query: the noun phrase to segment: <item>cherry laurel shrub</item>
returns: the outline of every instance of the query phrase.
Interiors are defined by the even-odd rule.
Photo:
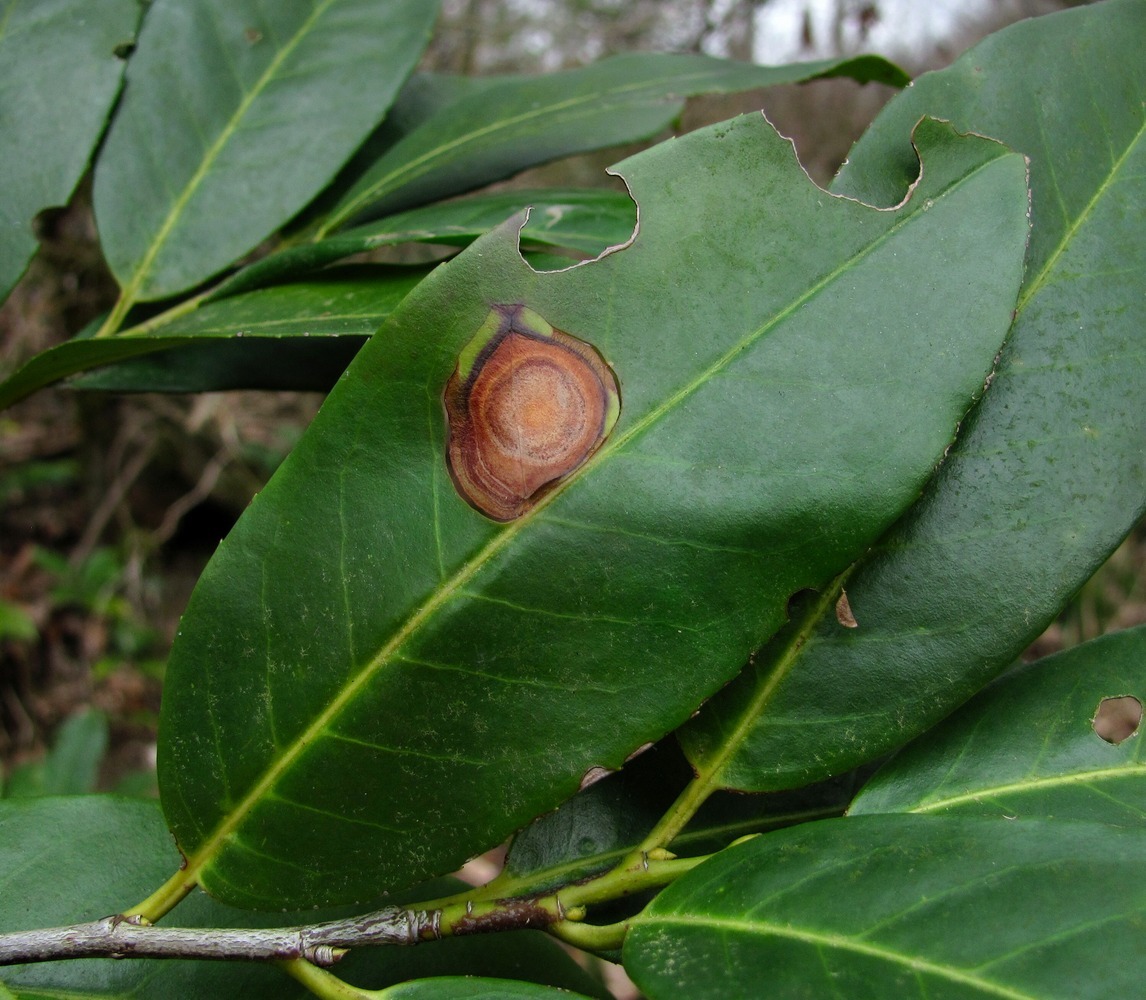
[[[1141,517],[1146,496],[1146,125],[1146,2],[1111,0],[1016,24],[898,93],[825,191],[814,185],[759,110],[657,144],[614,167],[626,188],[474,191],[545,160],[658,135],[691,95],[835,76],[903,85],[902,73],[876,57],[767,68],[690,55],[626,55],[550,76],[463,78],[413,72],[437,12],[426,0],[154,0],[49,0],[9,7],[0,26],[4,219],[0,283],[10,290],[36,248],[30,222],[43,207],[63,203],[90,164],[101,247],[121,292],[107,316],[7,376],[2,406],[67,377],[71,390],[325,389],[323,410],[208,564],[184,614],[167,669],[159,741],[159,802],[92,796],[0,800],[0,996],[485,997],[609,996],[597,975],[558,943],[620,963],[647,997],[1082,997],[1138,994],[1146,968],[1146,783],[1138,724],[1146,680],[1146,632],[1128,629],[1023,668],[1008,669]],[[436,265],[377,263],[367,252],[413,243],[458,251]],[[446,876],[509,839],[501,874],[475,888]]]

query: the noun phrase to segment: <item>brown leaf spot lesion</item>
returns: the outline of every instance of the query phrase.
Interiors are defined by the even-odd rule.
[[[489,318],[461,355],[443,393],[449,428],[446,464],[458,493],[473,507],[494,521],[511,521],[530,510],[547,493],[577,470],[597,451],[614,426],[619,410],[619,388],[613,371],[593,346],[553,327],[522,304],[495,306]]]

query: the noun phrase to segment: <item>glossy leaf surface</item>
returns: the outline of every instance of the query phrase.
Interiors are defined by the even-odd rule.
[[[242,388],[329,389],[367,339],[427,272],[421,268],[362,267],[331,271],[304,284],[278,286],[211,303],[144,334],[75,339],[37,355],[0,386],[0,410],[36,390],[78,372],[89,372],[72,383],[80,388],[125,391],[197,391]]]
[[[397,985],[385,991],[383,1000],[518,1000],[579,1000],[579,995],[564,991],[516,981],[507,980],[447,978],[424,980]]]
[[[681,110],[685,98],[705,93],[731,92],[831,76],[843,76],[903,86],[908,80],[901,70],[876,56],[769,67],[699,56],[645,53],[617,56],[586,67],[532,78],[516,76],[481,88],[479,92],[446,104],[399,140],[368,168],[334,208],[322,231],[328,233],[366,215],[377,216],[471,190],[529,167],[571,154],[649,138],[668,125]]]
[[[5,0],[0,5],[0,176],[4,177],[0,205],[0,301],[18,279],[38,245],[32,226],[35,215],[44,208],[65,204],[83,173],[121,85],[124,61],[115,50],[131,42],[139,15],[137,0],[106,0],[94,6],[87,0]]]
[[[748,115],[647,151],[621,165],[641,210],[641,233],[630,248],[568,271],[539,274],[518,253],[516,225],[507,225],[433,272],[360,353],[301,442],[218,551],[190,602],[167,670],[159,777],[165,811],[190,862],[184,876],[245,905],[346,898],[449,870],[572,794],[590,766],[618,767],[631,750],[679,725],[783,621],[789,593],[822,583],[855,557],[914,499],[984,378],[1009,321],[1027,229],[1024,162],[992,141],[960,138],[939,122],[920,126],[924,181],[910,201],[890,213],[832,197],[808,182],[790,147],[759,115]],[[515,302],[600,351],[620,380],[622,404],[617,427],[588,463],[527,516],[495,526],[455,493],[445,468],[442,389],[494,304]]]
[[[384,153],[402,138],[448,106],[498,83],[511,79],[526,80],[525,76],[469,76],[415,71],[404,83],[382,123],[371,133],[330,184],[291,224],[291,229],[298,233],[315,231],[332,209]]]
[[[219,272],[288,220],[320,191],[381,118],[425,46],[438,6],[426,0],[314,0],[268,5],[252,0],[158,0],[150,8],[127,74],[127,86],[96,169],[94,198],[103,249],[128,301],[157,299],[191,287]]]
[[[607,248],[628,241],[636,224],[635,206],[627,195],[613,191],[593,189],[556,189],[534,191],[516,190],[436,204],[387,217],[315,243],[302,244],[277,252],[255,263],[223,282],[211,297],[216,299],[290,278],[354,254],[405,243],[418,242],[464,246],[527,207],[533,209],[521,233],[522,244],[571,249],[593,257]]]
[[[377,230],[383,221],[397,237],[406,233],[405,240],[467,245],[479,235],[492,229],[525,208],[531,209],[521,234],[523,248],[556,248],[572,250],[585,257],[595,257],[610,247],[625,243],[632,237],[636,223],[635,206],[626,192],[604,189],[556,189],[530,190],[517,189],[441,203],[393,216],[366,227]]]
[[[641,843],[686,785],[693,772],[670,736],[616,772],[605,776],[520,831],[512,840],[505,866],[505,877],[530,886],[557,886],[612,868]],[[669,845],[678,856],[695,856],[719,850],[740,837],[801,822],[842,815],[855,792],[856,782],[850,775],[801,790],[762,795],[718,794],[707,801],[688,825]]]
[[[989,392],[964,424],[961,436],[921,500],[845,584],[859,628],[840,628],[829,601],[819,621],[805,622],[797,653],[788,638],[764,650],[748,673],[711,705],[684,735],[693,761],[722,774],[719,783],[756,791],[804,784],[882,755],[937,722],[1007,665],[1035,638],[1140,517],[1146,500],[1146,298],[1146,137],[1144,131],[1146,4],[1119,0],[1026,21],[994,35],[944,71],[924,76],[889,105],[851,155],[836,189],[886,205],[900,198],[915,170],[906,138],[921,114],[936,114],[963,131],[995,136],[1030,157],[1033,229],[1018,313]]]
[[[1138,945],[1146,902],[1146,831],[1091,824],[888,815],[824,821],[766,835],[716,856],[665,890],[635,922],[624,947],[625,968],[650,1000],[687,997],[703,1000],[745,995],[745,984],[752,984],[751,993],[780,999],[812,997],[890,997],[925,1000],[1084,1000],[1134,994],[1146,973],[1146,953]]]
[[[867,784],[850,810],[852,814],[891,812],[943,813],[954,812],[997,817],[1072,819],[1140,825],[1146,813],[1146,760],[1141,733],[1136,731],[1114,745],[1097,734],[1094,721],[1105,699],[1136,698],[1138,713],[1146,699],[1146,627],[1100,638],[1006,675],[945,722],[903,750]]]
[[[97,796],[0,803],[0,931],[56,926],[98,918],[125,908],[150,891],[179,860],[156,803]],[[195,962],[176,960],[83,960],[0,968],[0,983],[21,998],[72,1000],[80,996],[142,1000],[217,1000],[221,997],[241,997],[245,1000],[302,1000],[313,995],[271,966],[239,962]],[[349,954],[338,966],[339,976],[364,987],[376,988],[419,977],[472,975],[524,979],[598,996],[592,980],[556,944],[541,933],[525,931],[492,937],[444,940],[425,947],[360,949]],[[198,893],[165,919],[164,925],[207,927],[272,927],[312,923],[347,915],[345,911],[276,912],[261,914],[234,910]],[[456,891],[457,882],[447,880],[424,888],[430,896]]]

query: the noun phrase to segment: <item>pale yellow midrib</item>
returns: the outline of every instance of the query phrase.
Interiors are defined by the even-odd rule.
[[[610,98],[627,95],[651,88],[664,80],[647,81],[570,98],[527,111],[466,133],[431,149],[385,174],[350,202],[317,231],[316,240],[324,237],[332,230],[350,219],[366,205],[390,192],[395,179],[413,180],[427,172],[421,168],[436,159],[460,147],[484,137],[544,116],[595,103],[606,97]],[[700,79],[711,74],[707,72],[697,72],[676,78],[676,82]]]
[[[1030,300],[1041,288],[1077,233],[1094,212],[1102,199],[1107,193],[1133,151],[1146,133],[1146,117],[1135,136],[1118,159],[1112,163],[1110,170],[1078,216],[1065,230],[1061,239],[1047,258],[1042,268],[1021,291],[1016,311],[1020,315]]]
[[[860,942],[853,938],[842,935],[796,929],[791,926],[707,916],[676,917],[669,915],[655,915],[642,922],[653,927],[662,923],[696,929],[699,925],[717,930],[728,930],[759,937],[765,935],[799,941],[805,943],[865,955],[977,989],[985,994],[1007,1000],[1044,1000],[1033,994],[1019,991],[972,974],[888,949]]]
[[[267,792],[273,788],[281,775],[321,736],[331,722],[406,641],[420,629],[423,623],[448,601],[478,573],[480,569],[514,538],[528,518],[524,518],[508,526],[424,603],[357,673],[339,689],[338,693],[306,729],[294,739],[285,752],[265,771],[260,779],[217,827],[210,837],[189,857],[184,877],[198,879],[197,873],[212,860],[216,849],[237,829]]]
[[[1058,775],[987,787],[938,800],[930,801],[905,811],[909,813],[920,814],[956,807],[965,803],[1009,795],[1020,795],[1049,788],[1077,785],[1083,785],[1089,782],[1133,777],[1138,774],[1146,773],[1146,764],[1138,762],[1116,767],[1074,772],[1066,775]]]
[[[321,15],[338,0],[322,0],[300,27],[292,39],[277,52],[252,89],[244,95],[236,110],[202,158],[197,169],[176,199],[128,283],[122,289],[120,299],[134,302],[156,259],[185,212],[186,208],[226,146],[234,135],[253,104],[274,78],[284,61],[293,53]]]

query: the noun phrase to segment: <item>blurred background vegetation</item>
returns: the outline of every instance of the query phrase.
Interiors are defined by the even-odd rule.
[[[0,415],[0,794],[23,795],[107,789],[153,795],[155,734],[165,655],[194,582],[219,541],[296,441],[322,401],[317,395],[290,393],[116,396],[54,389],[42,392]],[[890,56],[914,74],[943,66],[977,39],[1011,21],[1071,5],[1053,0],[984,0],[923,4],[892,0],[447,0],[423,69],[455,73],[537,73],[577,65],[617,52],[640,50],[689,51],[773,63],[870,51]],[[116,288],[99,255],[86,183],[69,206],[43,213],[39,221],[42,250],[0,313],[0,377],[32,355],[66,339],[113,303]],[[762,106],[781,132],[792,137],[811,177],[826,183],[891,90],[825,80],[814,84],[694,101],[679,124],[680,132]],[[1031,658],[1146,619],[1146,533],[1141,525],[1028,654]],[[626,148],[549,165],[512,182],[521,186],[609,184],[603,168],[634,150]]]

